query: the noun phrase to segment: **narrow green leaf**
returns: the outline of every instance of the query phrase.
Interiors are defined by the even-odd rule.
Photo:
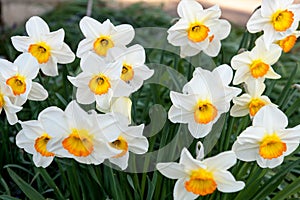
[[[31,186],[27,183],[13,171],[9,168],[7,168],[7,170],[10,176],[19,187],[29,199],[34,200],[45,200],[45,198],[37,191]]]
[[[290,196],[294,194],[299,193],[300,189],[300,177],[297,178],[297,179],[292,182],[292,183],[288,185],[282,190],[275,195],[276,196],[271,199],[273,200],[279,200],[286,199]]]
[[[3,200],[21,200],[18,198],[12,197],[8,195],[0,195],[0,199]]]

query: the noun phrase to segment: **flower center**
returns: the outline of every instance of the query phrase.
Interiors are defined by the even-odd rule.
[[[50,51],[50,47],[47,43],[43,42],[38,42],[40,43],[32,44],[30,45],[28,49],[28,50],[32,55],[33,56],[37,59],[40,64],[47,63],[51,55]]]
[[[218,112],[216,108],[211,102],[206,100],[204,102],[203,100],[199,100],[196,106],[195,105],[194,118],[197,123],[204,124],[206,124],[210,122],[217,116],[217,112]]]
[[[195,194],[203,196],[213,193],[216,190],[217,186],[212,173],[206,170],[199,168],[201,169],[193,170],[191,173],[191,175],[189,180],[185,182],[185,186],[186,190]]]
[[[112,146],[112,147],[122,151],[121,153],[116,155],[115,157],[114,155],[114,158],[118,158],[124,156],[128,150],[128,144],[126,140],[126,139],[121,136],[120,136],[117,138],[118,139],[109,144]]]
[[[91,154],[94,149],[93,138],[88,132],[87,130],[83,129],[72,129],[72,131],[70,135],[66,138],[63,140],[62,144],[65,149],[69,151],[68,152],[76,156],[81,157],[85,157]]]
[[[270,67],[269,65],[265,63],[260,60],[254,60],[250,66],[250,71],[253,77],[256,78],[263,77],[268,71]]]
[[[282,48],[285,53],[289,52],[294,46],[297,40],[297,37],[294,35],[290,35],[283,39],[278,41],[277,44]]]
[[[114,43],[113,42],[109,36],[99,36],[101,37],[97,38],[93,45],[94,49],[94,50],[98,55],[102,56],[106,56],[107,52],[110,48],[114,47]]]
[[[293,12],[286,10],[278,10],[272,15],[271,20],[273,26],[276,31],[285,31],[290,28],[294,20],[294,16]]]
[[[4,96],[1,92],[0,94],[0,108],[2,108],[5,104]]]
[[[48,151],[46,146],[47,146],[48,141],[52,138],[46,133],[45,133],[40,137],[38,137],[35,141],[34,147],[36,151],[42,155],[43,156],[47,157],[54,156],[55,154],[51,152]]]
[[[111,86],[108,77],[102,74],[100,74],[95,76],[90,80],[89,85],[89,87],[92,92],[98,95],[106,94]]]
[[[133,79],[134,75],[134,71],[132,67],[132,66],[125,63],[123,63],[122,71],[121,75],[121,79],[126,82],[127,82]]]
[[[276,133],[272,133],[274,134],[266,134],[260,143],[259,152],[260,156],[264,158],[265,159],[271,159],[276,158],[280,156],[287,150],[286,143],[282,142],[281,140]]]
[[[12,88],[14,96],[15,95],[19,95],[25,93],[26,89],[26,86],[25,77],[19,75],[15,75],[17,76],[14,76],[6,80],[6,84],[10,86]]]
[[[188,29],[187,30],[188,35],[188,39],[192,41],[193,42],[201,42],[205,40],[208,36],[208,32],[210,31],[208,27],[198,22],[194,22],[196,23],[191,23]]]
[[[266,105],[266,102],[258,98],[255,98],[251,99],[251,100],[249,104],[249,112],[252,117],[264,106]]]

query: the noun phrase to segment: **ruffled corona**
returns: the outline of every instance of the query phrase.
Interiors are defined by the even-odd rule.
[[[111,86],[108,77],[102,74],[101,74],[94,76],[90,81],[88,87],[89,85],[90,90],[95,94],[99,95],[107,93],[109,89]]]
[[[272,18],[272,24],[275,30],[278,31],[285,31],[290,28],[294,20],[294,16],[293,12],[286,10],[279,10],[273,14],[271,18]]]
[[[197,103],[194,114],[194,118],[196,122],[202,124],[206,124],[214,120],[214,119],[217,115],[217,111],[218,112],[216,108],[211,102],[206,100],[204,101],[201,100]]]
[[[12,90],[14,95],[20,95],[24,93],[25,93],[26,89],[26,86],[25,77],[20,75],[15,75],[17,76],[14,76],[6,80],[6,84],[10,86]]]
[[[117,140],[113,141],[111,144],[111,146],[119,150],[121,150],[123,151],[115,156],[114,157],[114,158],[118,158],[123,156],[127,153],[125,152],[128,152],[128,144],[125,138],[121,136],[119,136]]]
[[[47,43],[43,42],[38,42],[40,43],[32,44],[30,45],[28,49],[28,53],[29,51],[33,57],[34,56],[40,64],[42,64],[47,63],[51,55],[50,51],[51,49],[49,45]]]
[[[102,36],[98,38],[97,38],[94,43],[93,46],[94,50],[98,55],[102,56],[106,56],[107,52],[110,48],[114,47],[114,43],[113,42],[109,36]]]
[[[294,46],[297,40],[297,37],[295,35],[292,35],[288,36],[281,40],[277,41],[277,43],[282,49],[285,53],[289,52]]]
[[[188,29],[187,30],[188,35],[188,39],[193,42],[201,42],[205,40],[208,36],[209,31],[210,31],[208,27],[198,22],[194,22],[196,23],[191,23]]]
[[[123,64],[121,76],[121,79],[126,82],[127,82],[133,79],[134,75],[134,71],[131,65],[124,63]]]
[[[281,140],[276,133],[271,134],[265,135],[260,144],[259,149],[259,153],[263,158],[268,159],[278,158],[279,156],[283,155],[284,152],[286,152],[287,148],[286,144],[283,142]]]
[[[258,98],[255,98],[251,99],[251,100],[249,104],[249,112],[252,117],[264,106],[266,105],[266,102]]]
[[[43,156],[47,157],[54,156],[55,154],[51,152],[50,153],[47,149],[47,145],[48,141],[52,138],[46,133],[45,133],[40,137],[38,137],[35,141],[34,146],[35,150]]]
[[[260,60],[254,60],[250,66],[250,71],[253,77],[256,78],[262,77],[266,75],[270,67],[269,65],[265,63]]]

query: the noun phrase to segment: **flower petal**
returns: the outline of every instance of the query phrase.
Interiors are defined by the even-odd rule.
[[[48,93],[41,84],[34,82],[32,82],[32,86],[30,91],[28,95],[28,99],[30,100],[37,101],[43,101],[48,98]]]
[[[176,163],[172,162],[169,162],[165,163],[157,163],[156,167],[159,172],[165,176],[171,179],[179,179],[187,176],[188,175],[184,170],[184,166],[181,164]]]
[[[46,75],[49,76],[57,76],[58,74],[57,59],[54,57],[50,57],[50,58],[47,63],[43,64],[40,64],[41,71]]]
[[[224,170],[225,171],[221,170],[223,171],[215,171],[214,174],[215,179],[217,183],[217,187],[219,191],[227,193],[240,191],[241,190],[245,187],[245,183],[241,181],[236,181],[233,175],[229,172]]]
[[[175,183],[174,190],[173,194],[174,200],[192,200],[197,198],[199,196],[191,192],[188,192],[185,188],[185,180],[186,179],[182,178],[180,179]]]
[[[39,40],[41,35],[44,35],[50,33],[49,27],[48,26],[46,22],[41,18],[37,16],[33,16],[27,21],[25,27],[26,25],[26,31],[30,37],[32,37],[37,40]]]
[[[236,161],[237,161],[235,153],[232,151],[225,151],[227,152],[223,152],[215,156],[205,159],[202,161],[207,167],[207,169],[212,171],[219,170],[226,170],[230,168],[234,165],[235,165]]]
[[[135,34],[134,30],[132,26],[128,24],[123,24],[115,27],[116,31],[116,32],[111,35],[111,37],[114,42],[116,46],[124,46],[129,44],[133,39]]]
[[[12,38],[11,36],[11,40],[13,45],[17,51],[23,52],[27,52],[30,45],[31,44],[35,41],[32,40],[32,38],[25,36],[13,36]]]
[[[61,48],[59,49],[55,49],[51,50],[51,52],[52,56],[56,57],[58,63],[65,64],[73,62],[75,59],[75,55],[70,48],[66,43],[63,43]]]

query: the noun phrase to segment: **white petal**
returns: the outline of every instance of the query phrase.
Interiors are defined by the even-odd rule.
[[[102,24],[96,20],[90,17],[86,16],[80,20],[80,21],[79,25],[82,32],[86,38],[89,38],[94,39],[100,36],[101,32],[101,30]]]
[[[210,42],[207,48],[202,51],[209,56],[214,57],[216,57],[219,53],[221,48],[221,44],[220,40],[215,39],[211,42]]]
[[[134,30],[132,26],[128,24],[123,24],[115,27],[116,31],[115,33],[111,35],[111,37],[115,45],[118,46],[128,45],[133,39],[135,34]]]
[[[132,123],[131,122],[131,113],[132,101],[127,97],[119,97],[115,100],[114,100],[111,106],[111,112],[116,113],[118,113],[128,118],[128,124]]]
[[[17,123],[18,122],[18,118],[16,114],[14,113],[6,112],[6,114],[7,120],[10,125],[13,125]]]
[[[131,142],[129,144],[129,150],[134,153],[139,154],[143,154],[147,152],[148,150],[149,144],[147,138],[142,136],[143,137],[136,137],[127,142]]]
[[[157,170],[161,172],[160,173],[167,177],[171,179],[179,179],[187,176],[188,175],[184,170],[184,166],[181,164],[176,163],[172,162],[167,162],[169,163],[158,163],[156,166]]]
[[[4,96],[5,105],[3,106],[6,112],[11,113],[16,113],[22,110],[22,107],[12,104],[12,103],[8,96]]]
[[[108,93],[100,95],[95,95],[96,103],[99,107],[100,109],[105,110],[109,110],[110,106],[110,103],[113,93],[110,88],[108,92]]]
[[[230,115],[234,117],[238,117],[247,116],[245,115],[249,114],[249,110],[247,106],[248,105],[243,106],[236,104],[232,106],[230,111]]]
[[[183,58],[188,56],[189,57],[194,56],[199,53],[201,52],[201,50],[197,48],[194,48],[189,45],[184,45],[180,47],[180,57],[182,57]]]
[[[41,167],[45,168],[49,166],[53,160],[54,158],[54,156],[47,157],[43,156],[39,153],[38,152],[34,154],[33,155],[33,161],[36,167]]]
[[[65,110],[65,112],[68,122],[70,128],[75,128],[82,129],[90,127],[92,127],[90,119],[90,116],[79,106],[75,100],[72,100],[67,106]]]
[[[213,171],[218,170],[226,170],[230,168],[234,165],[235,165],[236,161],[237,161],[235,153],[232,151],[225,151],[227,152],[223,152],[215,156],[205,159],[202,162],[209,168],[207,169]]]
[[[98,55],[91,52],[89,52],[81,59],[80,64],[80,66],[82,70],[82,71],[87,72],[94,74],[99,74],[97,73],[101,72],[101,69],[104,68],[108,67],[104,60],[99,56]]]
[[[188,41],[186,30],[185,32],[179,31],[168,31],[168,34],[167,39],[169,43],[175,46],[180,46],[187,45]]]
[[[276,63],[279,59],[281,55],[282,49],[277,45],[271,45],[269,50],[267,51],[269,52],[267,52],[262,55],[261,55],[264,61],[269,64],[272,65]]]
[[[203,8],[200,3],[199,3],[196,1],[182,0],[184,1],[180,1],[177,8],[178,15],[182,18],[186,18],[188,21],[193,22],[197,19],[196,18],[197,13],[202,12],[203,12]]]
[[[65,35],[65,33],[63,29],[62,28],[56,31],[52,32],[51,32],[43,37],[43,39],[51,48],[52,49],[58,49],[62,48],[63,43]]]
[[[90,104],[94,102],[95,102],[95,95],[89,90],[91,89],[85,88],[77,88],[76,94],[76,98],[78,102],[78,103],[83,104]]]
[[[33,142],[32,140],[27,138],[23,130],[21,130],[21,132],[20,130],[16,136],[16,145],[20,148],[24,148],[26,152],[30,153],[31,154],[35,153],[36,151],[33,146],[34,146],[33,144],[34,140]]]
[[[40,84],[36,82],[32,82],[32,86],[30,91],[28,95],[28,99],[30,100],[37,101],[43,101],[48,98],[48,94],[47,90],[45,90],[43,86]]]
[[[126,84],[123,80],[113,80],[115,81],[111,81],[111,85],[113,92],[113,97],[120,97],[124,96],[127,97],[132,93],[132,89],[131,89],[130,85]]]
[[[144,48],[141,45],[137,44],[128,48],[125,54],[126,58],[126,60],[124,60],[130,64],[132,64],[137,65],[135,64],[143,65],[145,63],[146,57]]]
[[[10,62],[9,61],[4,59],[0,59],[1,70],[0,73],[0,77],[2,80],[1,74],[5,80],[3,80],[5,83],[6,79],[8,79],[13,76],[17,73],[18,67],[14,64]]]
[[[32,38],[25,36],[14,36],[10,38],[12,39],[11,40],[13,45],[17,51],[23,52],[27,52],[29,47],[33,42]]]
[[[78,45],[77,51],[76,54],[77,57],[82,58],[90,51],[94,48],[93,47],[94,39],[92,39],[86,38],[88,39],[83,39]]]
[[[193,112],[193,109],[197,102],[196,96],[192,94],[183,94],[172,91],[170,93],[170,97],[173,104],[175,106],[178,108],[182,108],[188,111]]]
[[[26,23],[26,31],[28,34],[30,36],[38,40],[39,40],[41,35],[44,35],[50,33],[49,27],[48,26],[46,22],[41,18],[37,16],[32,16]]]
[[[222,81],[224,85],[229,85],[232,80],[233,75],[233,71],[229,65],[225,64],[221,65],[214,69],[213,72],[213,73],[216,77],[218,73],[218,76]]]
[[[114,164],[118,166],[123,170],[125,170],[127,167],[128,165],[129,153],[127,150],[127,153],[123,156],[117,158],[111,157],[113,158],[109,158],[109,161]]]
[[[194,120],[194,113],[189,111],[187,111],[184,109],[178,108],[173,105],[170,109],[168,113],[168,118],[171,122],[176,123],[187,123],[193,120]]]
[[[259,9],[255,11],[252,15],[248,21],[246,26],[248,31],[251,33],[256,33],[262,31],[266,23],[268,23],[269,19],[267,18],[262,17],[261,13],[261,9]]]
[[[47,63],[43,64],[40,65],[41,70],[45,75],[50,76],[56,76],[58,75],[57,60],[55,57],[50,57]]]
[[[61,48],[59,49],[55,49],[51,50],[51,54],[56,58],[58,63],[65,64],[73,62],[75,59],[75,55],[70,48],[66,43],[63,43]]]
[[[24,53],[19,56],[18,56],[14,62],[14,64],[18,66],[18,72],[22,75],[29,79],[33,79],[37,76],[39,69],[38,63],[35,57],[34,57],[29,53]]]
[[[261,158],[263,157],[258,156],[257,159],[257,163],[260,167],[265,168],[274,168],[278,166],[283,162],[284,158],[284,156],[279,156],[281,157],[270,159],[272,160]]]
[[[237,141],[235,141],[232,147],[232,149],[235,153],[238,159],[244,161],[248,162],[256,160],[257,157],[259,152],[259,145],[257,144],[246,143],[242,143],[242,144]]]
[[[180,179],[175,183],[174,190],[173,194],[174,200],[192,200],[197,198],[199,196],[191,192],[189,192],[186,190],[184,184],[185,186],[185,180],[186,179],[182,178]]]
[[[199,124],[195,122],[195,120],[193,121],[188,123],[188,128],[192,136],[197,139],[200,138],[202,138],[206,136],[211,131],[213,124],[212,122],[211,122],[207,124]],[[217,119],[217,118],[218,117],[214,118]]]
[[[186,172],[200,168],[204,168],[205,169],[206,167],[201,161],[194,159],[188,150],[184,147],[182,150],[180,158],[179,164],[183,165]]]
[[[98,123],[102,131],[104,136],[107,140],[107,141],[112,142],[116,140],[121,133],[122,131],[119,126],[118,123],[117,119],[115,118],[113,114],[101,114],[103,115],[98,115],[97,118]]]
[[[228,193],[233,192],[239,191],[243,189],[245,187],[245,183],[241,181],[236,181],[234,177],[230,172],[226,171],[216,171],[215,173],[214,171],[215,182],[216,180],[218,190],[222,192]]]

